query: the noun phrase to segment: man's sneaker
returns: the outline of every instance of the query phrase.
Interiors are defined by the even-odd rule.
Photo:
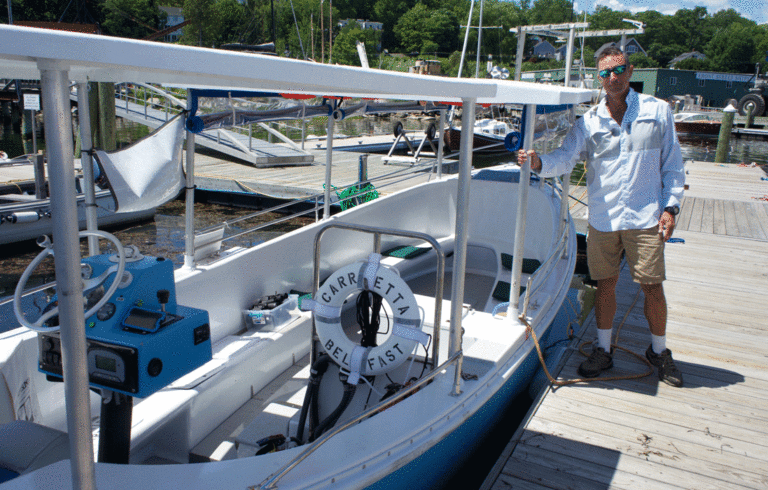
[[[650,363],[658,368],[658,375],[660,380],[676,387],[683,387],[683,379],[682,374],[675,364],[672,358],[672,354],[669,349],[665,349],[661,354],[657,354],[653,351],[652,346],[649,346],[646,352],[646,357],[650,362]]]
[[[585,378],[592,378],[598,376],[603,371],[613,367],[612,355],[608,353],[601,347],[595,347],[592,352],[592,354],[578,367],[578,373]]]

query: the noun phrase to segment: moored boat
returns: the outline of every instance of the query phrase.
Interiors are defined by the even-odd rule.
[[[44,253],[55,252],[58,301],[45,306],[43,316],[22,317],[39,333],[23,327],[0,335],[0,371],[9,389],[1,392],[0,465],[16,473],[2,488],[309,488],[383,488],[430,487],[450,478],[462,456],[492,428],[516,393],[524,389],[538,364],[532,338],[545,339],[568,290],[576,258],[575,235],[560,182],[531,181],[529,168],[508,166],[471,172],[471,140],[466,123],[458,175],[422,184],[330,216],[326,197],[323,220],[252,248],[235,248],[207,257],[195,254],[195,237],[188,232],[185,266],[174,272],[167,261],[115,243],[116,252],[79,259],[68,172],[52,172],[51,181],[62,203],[53,207],[55,240]],[[26,78],[41,77],[50,108],[64,102],[67,77],[96,80],[138,75],[148,81],[329,95],[461,102],[470,121],[477,102],[571,104],[591,99],[589,91],[487,80],[456,80],[326,65],[253,55],[1,26],[0,31],[0,73],[19,72]],[[55,164],[66,170],[72,163],[65,142],[71,129],[46,123]],[[187,206],[194,202],[194,134],[187,133]],[[257,299],[288,294],[289,300],[261,311],[251,308]],[[326,193],[330,193],[333,145],[329,145]],[[32,439],[41,450],[32,456],[19,449]],[[333,139],[334,106],[330,103],[328,138]],[[528,106],[528,127],[534,128],[535,106]],[[93,291],[84,312],[81,292]],[[530,148],[535,134],[522,135]]]
[[[681,112],[674,115],[674,119],[675,129],[678,134],[689,135],[718,135],[720,130],[721,122],[721,115],[714,113],[686,112]]]

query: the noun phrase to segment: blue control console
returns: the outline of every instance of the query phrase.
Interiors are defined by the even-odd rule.
[[[137,252],[128,258],[120,286],[112,298],[95,314],[86,320],[86,336],[89,379],[91,386],[115,391],[139,398],[147,397],[207,362],[212,356],[208,312],[177,304],[172,262],[166,259],[142,255]],[[39,370],[54,377],[62,377],[61,344],[58,332],[39,334]],[[83,258],[84,279],[98,277],[109,269],[117,266],[114,254]],[[113,280],[118,280],[112,273],[103,284],[86,295],[94,305]]]

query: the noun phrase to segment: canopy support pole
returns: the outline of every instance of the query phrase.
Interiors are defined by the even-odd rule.
[[[46,103],[44,114],[47,153],[49,165],[52,232],[56,238],[55,249],[55,268],[59,306],[59,315],[65,400],[73,489],[96,490],[90,406],[90,396],[83,302],[83,286],[80,267],[81,259],[79,240],[76,199],[72,191],[75,187],[72,129],[69,96],[68,65],[51,60],[42,60],[37,63],[40,70],[43,98]]]
[[[530,156],[521,168],[518,189],[518,200],[515,227],[513,255],[512,274],[508,312],[508,322],[517,323],[519,314],[518,308],[520,292],[525,240],[529,185],[531,173]],[[527,104],[525,108],[524,118],[525,132],[523,149],[530,150],[533,146],[536,111],[536,104]]]
[[[77,82],[78,102],[78,118],[80,127],[81,143],[81,163],[84,179],[85,206],[86,226],[87,230],[98,230],[93,164],[91,155],[92,143],[90,112],[88,86],[88,82]],[[88,243],[89,255],[94,256],[100,253],[98,237],[94,236],[87,236]]]
[[[566,56],[565,75],[564,86],[569,88],[570,84],[572,66],[573,62],[573,52],[575,36],[575,26],[572,24],[570,28],[568,40],[567,45]]]
[[[462,121],[456,214],[455,243],[453,277],[453,285],[451,295],[451,332],[449,346],[449,358],[462,350],[462,321],[468,234],[471,175],[475,112],[476,99],[462,99]],[[456,367],[453,394],[457,396],[461,393],[460,385],[461,377],[462,359],[458,359]]]
[[[192,269],[195,268],[194,249],[194,237],[195,233],[194,224],[194,190],[195,182],[194,178],[195,140],[195,134],[191,132],[187,131],[186,138],[186,153],[185,160],[186,170],[186,189],[185,200],[186,204],[185,215],[185,245],[184,268]]]
[[[334,119],[335,111],[328,115],[326,147],[326,167],[325,178],[324,203],[323,220],[330,219],[331,180],[332,174],[333,137],[334,129]]]
[[[441,109],[439,112],[439,120],[438,133],[439,139],[438,143],[437,168],[437,178],[442,180],[442,169],[444,149],[445,120],[446,118],[446,109]]]

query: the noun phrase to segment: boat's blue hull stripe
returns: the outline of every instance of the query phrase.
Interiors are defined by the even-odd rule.
[[[491,398],[485,405],[453,432],[426,452],[405,466],[365,489],[368,490],[382,490],[424,488],[444,488],[466,460],[473,454],[495,426],[500,423],[515,397],[526,388],[539,366],[538,356],[533,349],[510,378]],[[558,327],[552,326],[546,333],[545,338],[552,329]]]

